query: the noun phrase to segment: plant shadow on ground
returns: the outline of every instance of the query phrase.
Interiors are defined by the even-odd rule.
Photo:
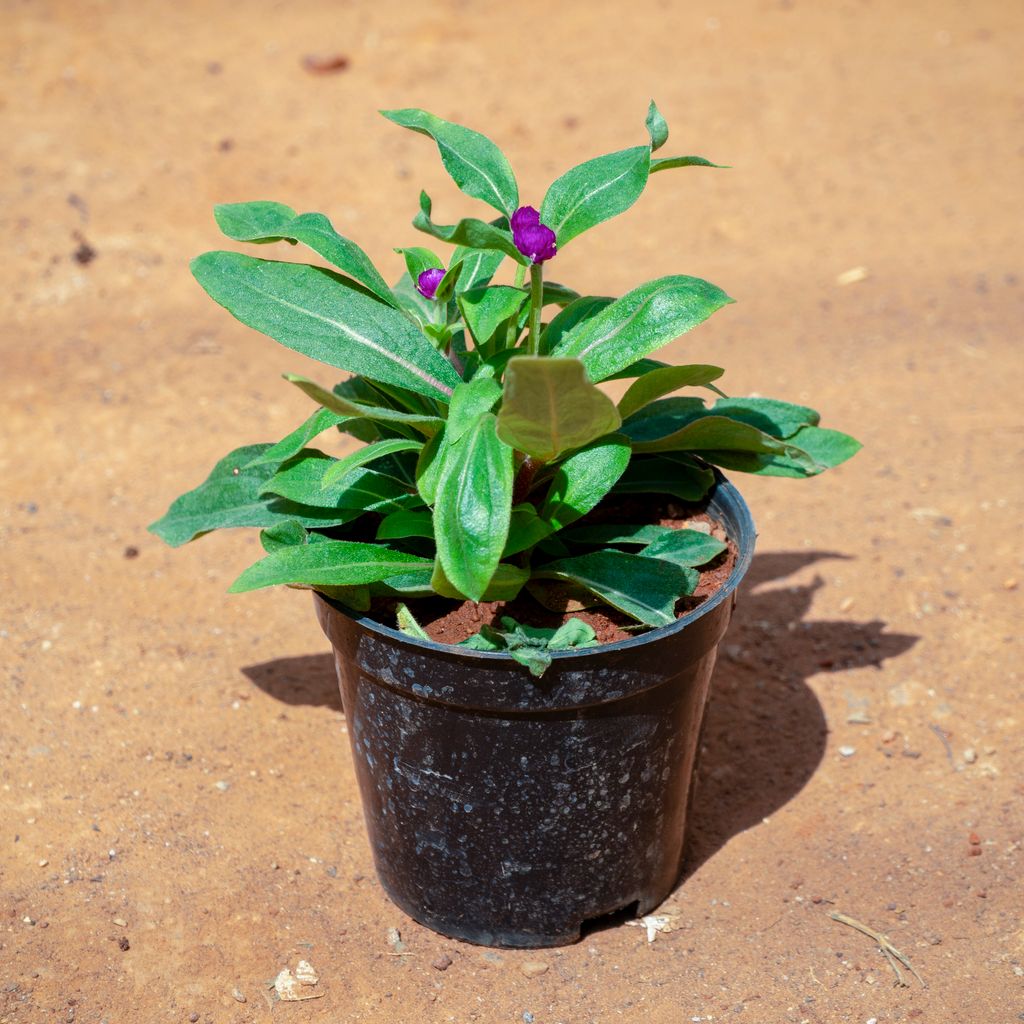
[[[765,587],[821,560],[848,558],[839,553],[814,551],[756,554],[743,585],[731,625],[720,652],[712,684],[695,793],[689,819],[685,865],[680,881],[684,881],[733,836],[755,825],[791,800],[807,784],[823,757],[828,729],[822,706],[806,681],[816,674],[872,666],[908,651],[918,639],[915,635],[886,633],[884,621],[804,621],[822,579],[791,586]],[[327,653],[278,659],[242,668],[243,673],[264,692],[289,705],[321,705],[342,712],[333,656]]]
[[[887,633],[884,621],[805,621],[816,591],[825,584],[819,576],[804,585],[765,587],[821,560],[849,558],[835,552],[812,551],[756,554],[740,592],[731,627],[719,652],[705,721],[700,760],[687,830],[687,844],[682,881],[689,877],[733,836],[757,824],[791,800],[809,780],[824,757],[828,728],[823,708],[806,681],[814,675],[870,666],[880,667],[884,660],[906,653],[919,639],[915,635]]]

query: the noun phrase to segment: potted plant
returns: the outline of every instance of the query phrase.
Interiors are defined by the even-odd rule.
[[[755,538],[749,512],[720,469],[788,477],[810,477],[849,458],[860,446],[850,436],[820,427],[813,409],[766,398],[728,398],[716,383],[724,370],[711,364],[667,365],[651,355],[731,301],[721,289],[696,277],[673,275],[639,285],[620,298],[592,296],[545,278],[553,258],[582,233],[630,208],[658,172],[689,166],[716,167],[704,158],[656,156],[669,135],[665,119],[651,102],[645,143],[586,161],[554,180],[537,210],[522,203],[507,157],[486,136],[417,109],[386,111],[388,120],[434,139],[448,173],[464,193],[493,207],[497,217],[437,224],[425,192],[413,225],[455,249],[445,261],[429,248],[402,248],[406,272],[390,287],[360,247],[336,232],[326,217],[268,201],[217,206],[217,224],[235,242],[305,245],[331,267],[268,260],[229,251],[207,252],[191,264],[200,285],[236,318],[287,346],[350,375],[334,387],[286,374],[316,406],[307,420],[279,442],[240,447],[220,461],[202,485],[178,498],[151,530],[173,546],[226,526],[258,527],[266,555],[234,581],[234,593],[277,584],[313,589],[320,621],[334,649],[370,837],[381,880],[392,898],[414,918],[448,935],[486,944],[541,947],[575,940],[584,921],[627,907],[644,915],[667,896],[680,870],[688,797],[711,671]],[[309,446],[320,434],[340,432],[364,443],[341,458]],[[617,404],[597,384],[618,379],[631,381]]]

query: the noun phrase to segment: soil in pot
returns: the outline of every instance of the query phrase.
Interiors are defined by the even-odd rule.
[[[410,599],[405,602],[431,639],[439,643],[456,644],[479,632],[481,626],[497,624],[503,616],[509,616],[528,626],[556,628],[572,618],[581,619],[593,628],[600,644],[612,643],[638,635],[635,620],[604,604],[583,609],[573,602],[570,589],[566,586],[564,606],[559,610],[541,604],[525,589],[515,600],[507,602],[457,602],[443,598]],[[604,524],[651,524],[676,529],[695,529],[727,542],[727,549],[700,569],[700,579],[695,592],[677,602],[676,613],[679,617],[698,607],[725,585],[736,562],[737,552],[723,525],[708,513],[706,503],[690,504],[671,499],[638,497],[621,501],[611,506],[600,506],[573,526]],[[374,600],[369,616],[386,625],[394,626],[397,600],[385,598]],[[559,588],[549,586],[549,595],[558,597]]]

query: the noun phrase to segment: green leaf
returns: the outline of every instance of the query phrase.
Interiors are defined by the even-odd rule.
[[[600,381],[665,345],[702,322],[718,309],[733,301],[717,287],[700,279],[683,276],[667,276],[640,286],[564,334],[551,353],[560,356],[574,356],[583,362],[591,381]]]
[[[315,449],[305,449],[302,453],[283,465],[273,477],[264,484],[262,493],[272,493],[307,506],[335,509],[351,509],[386,513],[421,504],[419,496],[409,493],[406,485],[392,477],[367,469],[355,469],[330,486],[324,485],[324,475],[337,460]]]
[[[588,445],[559,464],[539,514],[557,531],[578,519],[594,508],[616,483],[627,467],[631,454],[628,440],[620,434],[611,434]]]
[[[447,303],[453,296],[456,290],[456,287],[461,274],[462,266],[461,262],[453,261],[438,284],[435,294],[435,302],[440,303]]]
[[[553,532],[551,525],[540,518],[534,506],[530,504],[523,504],[512,507],[509,534],[502,554],[503,559],[531,548]]]
[[[809,477],[842,463],[853,456],[863,446],[853,438],[841,432],[812,426],[805,426],[789,439],[789,443],[795,445],[814,462],[814,467],[809,467],[805,460],[798,461],[783,455],[758,455],[736,452],[712,451],[701,452],[702,457],[727,469],[767,476],[799,478]]]
[[[480,415],[491,411],[502,395],[502,386],[492,377],[479,377],[469,382],[461,384],[454,390],[444,431],[446,444],[455,444],[478,422]]]
[[[473,218],[463,218],[456,225],[445,226],[436,224],[431,220],[432,202],[425,192],[420,193],[420,210],[412,222],[414,227],[431,236],[458,246],[479,250],[495,250],[509,256],[518,263],[525,266],[530,262],[515,246],[511,232],[505,228]]]
[[[564,285],[551,281],[543,281],[542,286],[542,305],[546,306],[550,304],[566,307],[582,297],[578,292]]]
[[[693,386],[706,386],[723,375],[724,369],[715,366],[699,364],[694,365],[672,366],[652,370],[636,379],[623,396],[618,405],[620,415],[625,419],[651,402],[682,387]]]
[[[431,137],[437,143],[444,166],[461,191],[488,204],[507,216],[511,216],[518,206],[518,189],[514,174],[507,159],[498,147],[484,135],[426,112],[420,109],[408,109],[380,111],[386,118],[401,126]]]
[[[250,202],[218,205],[214,208],[215,219],[226,236],[239,241],[265,243],[286,240],[293,243],[301,242],[390,305],[398,305],[391,291],[364,251],[353,242],[337,233],[326,216],[319,213],[295,214],[294,210],[282,204],[273,202]]]
[[[415,510],[404,510],[391,513],[384,517],[379,525],[376,540],[391,540],[413,538],[420,538],[433,539],[433,515],[431,511]]]
[[[458,298],[459,307],[478,347],[486,345],[502,324],[517,314],[526,301],[527,291],[509,286],[491,285],[464,291]]]
[[[371,596],[369,586],[365,585],[341,586],[319,586],[310,588],[327,597],[344,605],[353,611],[362,612],[368,611],[371,606]]]
[[[486,250],[481,250],[458,246],[452,253],[451,262],[462,262],[463,269],[456,288],[456,295],[476,287],[488,284],[491,280],[504,258],[505,253]],[[505,223],[503,219],[498,223]]]
[[[724,398],[715,402],[711,412],[751,425],[775,437],[782,439],[789,438],[804,426],[818,426],[820,415],[813,409],[773,399],[761,398]]]
[[[396,607],[396,614],[397,626],[399,630],[417,639],[429,641],[431,639],[425,630],[421,627],[408,607],[403,603],[399,603]]]
[[[676,601],[690,592],[690,580],[686,570],[667,561],[616,551],[601,551],[549,563],[534,573],[534,577],[564,579],[577,584],[637,620],[652,626],[668,625],[674,622]]]
[[[324,363],[432,397],[447,398],[460,379],[447,359],[430,345],[417,328],[401,313],[354,289],[326,270],[306,265],[265,261],[231,252],[211,252],[194,259],[191,264],[194,277],[211,296],[242,322],[266,334],[287,347]]]
[[[591,296],[583,296],[573,301],[558,313],[542,332],[540,346],[542,353],[549,353],[556,349],[564,336],[572,329],[590,319],[614,301],[611,297]]]
[[[795,446],[773,437],[749,425],[722,416],[708,415],[694,421],[671,434],[654,440],[634,442],[633,447],[636,452],[690,451],[734,451],[785,455],[810,469],[815,467],[814,460]]]
[[[648,111],[645,124],[650,138],[650,148],[652,153],[663,146],[668,139],[669,131],[667,123],[652,99]]]
[[[509,531],[513,480],[513,452],[497,435],[495,416],[484,413],[458,442],[444,447],[441,475],[437,488],[434,514],[435,534],[439,563],[447,580],[464,596],[474,601],[481,601],[500,560]]]
[[[315,411],[306,421],[280,441],[269,447],[244,468],[248,469],[263,464],[279,464],[294,456],[312,440],[331,427],[341,424],[352,417],[339,415],[327,409],[321,408]]]
[[[308,584],[314,586],[349,586],[374,582],[429,566],[430,561],[376,544],[331,540],[322,543],[283,547],[246,569],[230,587],[228,592],[237,593],[279,584]]]
[[[721,169],[729,169],[727,165],[719,165],[699,156],[679,156],[681,157],[655,158],[651,161],[650,174],[674,168],[693,166],[700,166]]]
[[[553,182],[545,196],[540,209],[540,221],[554,231],[560,250],[579,234],[625,211],[637,200],[643,191],[649,175],[651,152],[649,146],[639,146],[595,158],[571,169]]]
[[[548,649],[553,651],[588,647],[597,645],[598,641],[594,630],[589,624],[574,616],[561,625],[548,640]]]
[[[485,591],[477,601],[513,601],[529,578],[529,570],[505,563],[499,563],[496,567]],[[434,563],[430,584],[433,592],[441,596],[459,600],[463,600],[467,595],[449,581],[439,560]]]
[[[408,317],[421,328],[431,322],[435,307],[433,300],[429,300],[417,290],[415,282],[406,271],[395,283],[392,287],[392,291],[401,308]]]
[[[723,541],[697,530],[685,529],[674,529],[656,539],[640,553],[646,557],[662,558],[684,567],[696,567],[706,564],[726,550],[727,546]]]
[[[593,440],[617,429],[622,421],[611,399],[588,381],[582,364],[578,360],[528,356],[514,358],[508,363],[504,380],[504,394],[497,422],[498,436],[512,447],[545,462],[551,461],[566,451],[582,447]]]
[[[407,273],[414,284],[418,281],[419,275],[429,269],[444,269],[444,264],[440,257],[431,250],[416,246],[417,247],[395,248],[396,253],[403,255],[407,269]]]
[[[702,500],[716,481],[712,470],[694,463],[688,459],[677,460],[668,453],[664,456],[633,458],[626,471],[615,486],[615,492],[619,494],[642,493],[654,493],[674,496],[684,501],[693,502]]]
[[[418,457],[415,471],[416,487],[423,501],[429,505],[435,504],[437,489],[443,464],[442,452],[448,447],[445,438],[445,429],[443,428],[426,443]]]
[[[260,444],[236,449],[217,463],[206,480],[196,488],[182,495],[174,501],[165,515],[147,528],[170,545],[176,547],[215,529],[235,527],[270,527],[285,521],[298,520],[302,525],[323,527],[343,524],[357,517],[360,512],[336,509],[326,510],[301,506],[279,499],[260,496],[265,483],[275,475],[277,468],[275,464],[249,465],[272,446]]]
[[[262,530],[260,534],[260,542],[265,551],[269,553],[282,548],[306,543],[307,537],[307,530],[296,520],[287,520]]]
[[[322,406],[341,416],[354,417],[383,422],[392,425],[401,425],[411,427],[430,437],[443,426],[444,421],[439,417],[405,412],[387,407],[357,403],[326,389],[305,377],[294,374],[283,374],[284,378],[295,385],[307,395]]]
[[[380,458],[402,451],[419,450],[422,446],[421,442],[404,439],[387,439],[367,445],[339,459],[328,468],[322,479],[322,486],[326,488],[339,482],[350,472]]]
[[[702,398],[690,395],[664,398],[650,402],[624,420],[623,432],[635,442],[649,441],[668,436],[688,424],[710,414]]]

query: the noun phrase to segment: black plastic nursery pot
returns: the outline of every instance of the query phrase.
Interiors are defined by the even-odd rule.
[[[577,942],[585,922],[625,909],[646,915],[669,895],[681,871],[687,813],[703,718],[718,645],[729,624],[738,586],[752,561],[755,526],[739,491],[722,478],[710,498],[708,513],[722,522],[739,555],[724,587],[675,623],[618,643],[554,654],[551,666],[539,681],[506,654],[473,651],[413,638],[316,595],[317,616],[333,647],[368,831],[380,881],[394,902],[415,920],[445,935],[486,946],[543,947]]]

